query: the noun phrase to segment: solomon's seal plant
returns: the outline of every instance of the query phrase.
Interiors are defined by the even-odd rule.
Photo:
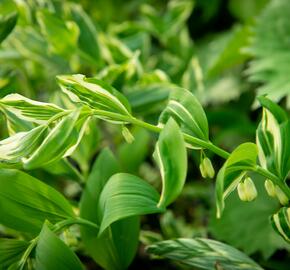
[[[57,267],[57,262],[48,261],[43,254],[48,253],[57,260],[58,255],[53,245],[60,249],[65,247],[54,234],[74,224],[80,224],[85,248],[92,257],[102,266],[107,269],[120,269],[128,267],[136,251],[138,241],[139,217],[143,215],[164,212],[167,206],[174,202],[181,192],[186,178],[187,162],[186,146],[201,152],[201,172],[204,177],[214,177],[214,171],[210,161],[204,154],[203,150],[208,150],[227,159],[218,173],[216,181],[216,195],[217,215],[221,217],[227,196],[237,188],[239,196],[243,201],[252,201],[258,195],[254,182],[247,174],[256,173],[265,177],[265,187],[272,197],[274,194],[283,205],[288,204],[290,191],[285,179],[290,169],[287,134],[289,126],[288,116],[280,107],[264,96],[259,99],[263,107],[263,116],[257,131],[257,143],[244,143],[237,147],[232,153],[228,153],[211,142],[208,135],[208,124],[204,111],[194,96],[185,89],[174,88],[167,105],[161,115],[159,125],[153,125],[135,117],[131,111],[130,104],[122,94],[105,82],[79,75],[57,76],[58,83],[74,104],[75,108],[65,109],[49,103],[36,102],[20,95],[8,95],[0,100],[1,111],[5,114],[11,136],[0,142],[1,166],[1,223],[10,228],[35,235],[33,239],[20,245],[22,249],[17,248],[20,254],[11,258],[12,262],[21,269],[30,259],[35,260],[36,266],[43,264],[47,267]],[[120,169],[117,161],[108,149],[103,150],[96,161],[81,198],[79,210],[77,214],[66,199],[54,189],[18,169],[30,170],[62,162],[73,153],[82,139],[85,129],[93,116],[111,123],[125,126],[130,124],[142,127],[159,134],[153,157],[159,169],[162,181],[161,194],[151,185],[143,179],[129,173],[120,173]],[[272,217],[271,221],[276,231],[288,241],[290,232],[289,221],[289,209],[285,207]],[[80,266],[80,262],[67,247],[64,255],[75,268]],[[31,253],[35,247],[35,257]],[[256,164],[258,157],[261,165]],[[60,268],[62,260],[58,261]],[[77,179],[82,183],[83,179]]]
[[[290,28],[287,12],[290,4],[285,0],[273,0],[268,4],[255,0],[257,21],[250,20],[246,12],[245,22],[214,38],[216,43],[202,41],[194,45],[188,26],[194,4],[191,0],[171,0],[160,8],[131,1],[125,9],[113,1],[97,1],[95,6],[84,0],[79,2],[84,6],[68,1],[6,1],[0,7],[0,74],[0,101],[1,123],[5,128],[0,130],[0,269],[84,269],[86,258],[106,270],[125,270],[133,263],[136,253],[171,259],[177,264],[196,269],[264,269],[236,247],[246,250],[247,255],[262,250],[264,258],[268,257],[279,247],[290,247],[290,189],[288,180],[290,169],[290,122],[288,108],[289,91],[287,70],[289,70],[287,34]],[[226,108],[228,102],[250,94],[244,92],[249,85],[242,84],[246,59],[250,62],[245,72],[251,81],[262,83],[257,96],[251,95],[250,100],[258,115],[258,125],[254,125],[240,110]],[[214,200],[216,218],[222,221],[229,208],[235,212],[225,219],[224,233],[235,240],[228,241],[232,246],[208,238],[215,229],[208,229],[207,210]],[[261,230],[271,244],[269,252],[255,243]],[[248,135],[242,138],[227,140],[228,133],[234,130]],[[200,182],[206,189],[189,183],[192,175],[197,178],[213,179]],[[213,11],[197,0],[196,7],[206,11],[204,21]],[[233,15],[244,2],[228,1]],[[246,240],[249,235],[253,248],[245,249],[249,242],[233,244],[237,238]],[[245,237],[235,233],[235,226],[245,226]],[[112,17],[134,18],[111,24]],[[195,198],[206,202],[202,210],[196,205]],[[157,215],[161,233],[147,229],[156,226]],[[132,7],[140,10],[140,17],[136,18],[132,15]],[[248,207],[246,211],[236,207],[235,199],[244,206]],[[268,220],[261,222],[259,209]],[[197,222],[190,220],[192,211]],[[100,14],[106,5],[108,13]],[[140,248],[139,239],[146,248]],[[90,16],[84,11],[91,8]],[[281,20],[275,17],[281,13]]]

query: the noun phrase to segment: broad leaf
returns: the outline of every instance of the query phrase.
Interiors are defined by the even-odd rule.
[[[183,137],[178,125],[172,118],[170,118],[160,134],[159,139],[156,145],[156,148],[154,153],[154,157],[160,169],[162,180],[162,191],[158,206],[162,208],[167,206],[174,201],[181,192],[186,178],[187,170],[187,156],[186,149]]]
[[[130,217],[116,222],[104,231],[101,236],[98,236],[94,230],[85,227],[81,227],[81,234],[86,249],[96,262],[106,269],[124,269],[128,267],[136,252],[138,242],[139,228],[139,217]],[[118,163],[112,154],[108,149],[104,149],[100,154],[95,162],[86,184],[86,187],[82,195],[80,205],[80,216],[95,223],[100,225],[100,216],[97,210],[98,203],[101,192],[110,177],[119,171]],[[125,245],[127,249],[123,249]]]
[[[28,242],[22,240],[10,239],[2,239],[4,238],[0,239],[0,269],[8,269],[10,265],[20,260],[22,256],[29,244]]]
[[[174,118],[180,126],[183,132],[203,140],[208,140],[208,124],[206,116],[204,111],[198,100],[195,97],[195,96],[188,91],[182,88],[174,88],[171,92],[168,105],[162,113],[159,119],[160,126],[164,125],[170,117]]]
[[[102,219],[100,229],[100,235],[109,226],[116,221],[129,217],[163,212],[165,209],[157,207],[159,196],[158,192],[149,184],[136,176],[124,173],[120,173],[112,176],[105,186],[101,194],[99,204],[99,210],[102,215]]]
[[[286,207],[283,207],[275,214],[271,217],[271,221],[272,225],[276,232],[282,236],[287,242],[290,242],[290,208]]]
[[[46,219],[53,223],[55,223],[68,218],[75,217],[71,206],[68,202],[62,195],[52,188],[33,177],[23,172],[12,169],[0,169],[0,223],[10,228],[25,232],[33,232],[31,233],[39,232],[43,224]]]
[[[197,238],[193,239],[185,238],[181,238],[174,240],[169,240],[156,243],[147,247],[147,252],[156,255],[173,260],[182,264],[199,269],[203,269],[207,270],[212,269],[237,270],[252,270],[256,269],[262,270],[262,268],[246,255],[238,250],[221,242],[203,238]]]
[[[237,147],[231,154],[223,166],[220,170],[217,176],[216,185],[216,198],[217,212],[217,216],[220,217],[224,208],[224,201],[230,193],[234,190],[245,175],[246,171],[250,171],[255,169],[257,156],[258,154],[256,145],[252,143],[244,143]]]
[[[11,33],[14,28],[16,24],[18,15],[17,14],[16,12],[13,12],[4,16],[2,14],[0,17],[0,43]]]
[[[83,75],[69,75],[57,76],[58,81],[63,91],[70,97],[72,101],[76,102],[80,102],[89,106],[93,109],[117,114],[123,116],[130,116],[130,107],[128,102],[124,96],[112,87],[104,82],[94,78],[87,78]],[[95,112],[97,117],[107,120],[115,121],[118,122],[123,120],[116,119],[109,115],[97,114],[99,113]]]
[[[36,269],[43,270],[59,269],[68,270],[82,270],[84,269],[80,261],[73,251],[51,231],[46,223],[45,223],[39,235],[39,237],[35,252]]]

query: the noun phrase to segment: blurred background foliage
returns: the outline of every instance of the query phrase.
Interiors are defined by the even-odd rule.
[[[254,141],[256,125],[261,115],[255,97],[264,93],[285,107],[290,107],[290,19],[290,1],[286,0],[139,0],[87,0],[75,1],[41,0],[0,0],[0,98],[15,91],[33,99],[53,102],[67,108],[72,106],[57,86],[55,79],[56,74],[80,73],[105,80],[127,96],[135,114],[155,124],[172,86],[177,85],[188,89],[194,93],[204,106],[208,117],[212,141],[230,152],[241,142]],[[252,204],[240,202],[235,194],[231,196],[222,220],[216,220],[214,216],[214,182],[202,180],[198,171],[199,156],[191,151],[187,184],[181,197],[160,219],[154,215],[143,218],[141,242],[148,244],[161,239],[202,236],[221,240],[242,250],[267,269],[289,269],[290,258],[287,245],[272,230],[267,217],[278,209],[277,203],[265,195],[262,187],[258,190],[261,196]],[[73,201],[77,201],[82,189],[72,180],[77,177],[86,178],[97,153],[103,146],[110,146],[120,161],[124,171],[143,176],[155,185],[159,185],[159,175],[152,161],[154,135],[138,128],[130,129],[135,139],[131,144],[124,140],[121,128],[93,119],[86,132],[84,139],[68,162],[69,166],[61,164],[32,172],[64,192]],[[152,269],[181,269],[162,261],[151,261],[141,248],[131,268]],[[90,269],[98,269],[85,255],[80,248],[79,252]],[[8,135],[2,118],[1,137]],[[222,160],[213,156],[216,169],[220,167]],[[14,27],[13,31],[6,39],[6,32]],[[50,180],[53,173],[59,181]],[[13,234],[2,227],[2,233]]]

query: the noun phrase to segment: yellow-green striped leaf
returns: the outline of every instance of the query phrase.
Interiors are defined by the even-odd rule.
[[[38,148],[46,133],[47,127],[45,126],[39,126],[27,132],[19,132],[1,141],[0,142],[0,167],[21,167],[23,159],[24,158],[28,157]]]
[[[201,105],[194,95],[185,89],[175,87],[177,88],[172,89],[167,107],[165,109],[160,116],[159,121],[159,125],[162,126],[167,122],[170,117],[173,117],[180,126],[182,131],[190,135],[198,138],[207,141],[209,136],[208,131],[208,125],[207,118],[203,109]],[[200,148],[200,147],[192,145],[193,147]]]
[[[290,123],[287,114],[276,104],[270,100],[265,97],[259,97],[259,101],[263,107],[263,115],[260,123],[256,133],[256,139],[259,152],[259,159],[261,166],[279,177],[280,179],[285,180],[289,172],[290,168],[290,156],[289,158],[290,145],[289,138],[288,138],[290,130]]]
[[[60,85],[62,90],[69,96],[72,101],[82,103],[87,105],[93,109],[116,114],[116,117],[109,115],[99,114],[95,110],[95,115],[102,119],[109,120],[117,122],[123,122],[123,120],[118,118],[118,115],[125,116],[130,116],[131,109],[128,102],[124,96],[115,89],[109,85],[102,81],[94,78],[87,78],[83,75],[79,74],[77,75],[67,75],[57,76],[57,79]]]
[[[290,208],[288,207],[283,207],[275,214],[271,217],[271,223],[276,232],[282,236],[287,242],[290,242]]]
[[[5,116],[6,117],[8,129],[10,134],[13,134],[20,131],[25,131],[30,129],[34,126],[31,124],[44,124],[55,115],[64,111],[63,109],[51,103],[47,103],[43,102],[35,101],[18,94],[9,94],[0,100],[0,109]]]
[[[87,119],[84,117],[79,117],[81,111],[77,110],[65,116],[53,127],[37,149],[27,158],[25,157],[22,159],[24,168],[31,169],[46,165],[62,158],[70,155],[81,140],[86,125]]]
[[[214,240],[202,238],[196,238],[192,239],[188,238],[181,238],[174,240],[169,240],[158,242],[147,247],[147,251],[151,254],[159,256],[173,260],[191,268],[208,270],[211,269],[236,270],[262,270],[262,268],[246,255],[240,251],[226,244]]]

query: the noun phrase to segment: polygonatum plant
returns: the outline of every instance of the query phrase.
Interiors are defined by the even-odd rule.
[[[210,142],[207,117],[198,100],[186,89],[176,87],[172,88],[168,103],[161,114],[157,126],[135,117],[132,113],[129,101],[118,91],[104,81],[78,74],[57,76],[57,80],[61,89],[74,105],[68,109],[49,103],[35,101],[16,94],[10,94],[0,100],[0,109],[5,117],[10,136],[0,142],[1,175],[0,182],[0,222],[8,228],[15,230],[24,235],[23,239],[0,239],[0,262],[4,269],[24,269],[28,265],[41,269],[83,269],[81,262],[75,254],[58,236],[65,239],[68,246],[71,241],[65,234],[69,232],[68,228],[77,223],[80,227],[80,238],[87,253],[101,266],[106,269],[126,269],[132,261],[137,250],[140,227],[140,216],[161,213],[181,194],[186,178],[188,161],[186,147],[201,152],[201,174],[206,177],[214,177],[214,169],[205,152],[210,151],[226,160],[216,176],[216,196],[217,216],[221,216],[225,205],[225,201],[229,194],[237,188],[240,200],[251,201],[258,195],[251,174],[255,173],[265,177],[265,187],[270,196],[276,197],[283,207],[270,218],[274,229],[288,242],[290,238],[290,211],[288,205],[290,197],[290,190],[286,180],[290,169],[289,117],[284,110],[265,96],[259,98],[263,111],[262,119],[257,129],[257,143],[250,142],[239,145],[233,152],[229,153]],[[76,170],[67,158],[71,156],[81,142],[87,127],[94,117],[113,124],[121,125],[124,137],[134,140],[128,129],[129,125],[135,125],[159,134],[153,157],[161,175],[162,188],[160,192],[146,180],[134,175],[123,172],[118,161],[108,148],[104,148],[99,154],[87,179],[78,176]],[[181,239],[171,242],[161,242],[148,247],[148,252],[177,260],[187,257],[183,263],[203,269],[211,269],[213,263],[235,265],[235,269],[261,269],[253,261],[235,249],[218,242],[205,239]],[[73,205],[54,188],[30,175],[37,168],[46,169],[50,166],[61,167],[65,170],[70,170],[76,175],[75,180],[84,186],[79,205]],[[199,257],[211,256],[206,265]],[[186,253],[196,251],[188,258]]]

